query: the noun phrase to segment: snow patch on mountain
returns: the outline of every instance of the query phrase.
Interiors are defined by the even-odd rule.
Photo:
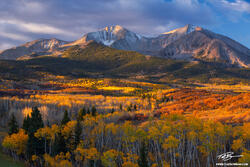
[[[108,40],[106,41],[101,41],[104,45],[109,46],[110,46],[116,41],[114,40]]]

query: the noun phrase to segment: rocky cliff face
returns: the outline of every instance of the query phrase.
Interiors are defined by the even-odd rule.
[[[250,67],[250,50],[242,45],[231,39],[221,35],[212,32],[207,30],[200,29],[192,32],[172,42],[163,49],[161,51],[161,56],[170,58],[179,59],[196,60],[200,60],[212,62],[218,62],[230,65],[237,65],[243,67]]]

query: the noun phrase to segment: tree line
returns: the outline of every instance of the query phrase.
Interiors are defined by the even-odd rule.
[[[228,151],[234,151],[236,155],[243,155],[243,157],[233,159],[234,162],[239,162],[250,163],[250,131],[250,123],[238,124],[233,126],[230,124],[223,124],[217,121],[213,121],[209,120],[205,121],[191,116],[187,117],[177,114],[163,115],[159,118],[150,118],[146,121],[142,122],[134,121],[113,121],[113,117],[119,116],[119,112],[115,111],[107,114],[98,114],[94,106],[89,109],[82,108],[75,119],[69,118],[69,114],[66,110],[60,123],[50,125],[50,123],[43,120],[40,112],[37,107],[33,108],[31,115],[26,117],[23,121],[23,125],[20,129],[13,114],[10,118],[9,125],[9,135],[5,137],[2,144],[5,152],[9,154],[16,159],[20,159],[25,161],[31,166],[36,166],[57,167],[61,166],[70,167],[74,166],[77,167],[83,166],[90,167],[154,167],[177,167],[181,166],[194,167],[213,166],[220,161],[217,156]]]

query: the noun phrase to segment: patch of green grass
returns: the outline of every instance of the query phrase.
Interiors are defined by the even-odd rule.
[[[25,167],[24,163],[17,161],[15,161],[10,157],[4,154],[0,151],[0,166],[3,167]]]

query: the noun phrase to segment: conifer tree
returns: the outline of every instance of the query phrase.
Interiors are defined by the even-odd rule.
[[[143,140],[141,147],[140,148],[140,152],[138,162],[139,167],[148,167],[148,159],[147,161],[148,151],[145,143]]]
[[[47,127],[51,127],[49,120],[47,118],[46,125]]]
[[[28,132],[30,120],[30,116],[28,114],[27,117],[24,118],[22,128],[27,132]]]
[[[81,123],[78,119],[77,121],[75,129],[75,133],[74,131],[75,135],[75,137],[74,148],[78,147],[77,146],[80,142],[82,132],[82,128]]]
[[[14,115],[14,113],[12,113],[8,124],[9,128],[9,133],[8,131],[9,135],[10,135],[14,133],[17,133],[18,131],[18,124]]]
[[[90,109],[88,108],[87,110],[87,114],[90,114]]]
[[[127,108],[127,111],[130,112],[132,111],[131,105],[130,104]]]
[[[79,114],[78,112],[77,120],[82,121],[83,119],[83,115],[84,117],[87,113],[85,108],[84,106],[81,110],[80,108]]]
[[[96,106],[92,106],[91,112],[92,116],[96,116],[97,115],[97,111],[95,107]]]
[[[123,107],[121,103],[119,107],[120,109],[122,112]]]
[[[137,107],[135,103],[134,106],[134,110],[137,110]]]
[[[69,111],[65,110],[62,121],[61,120],[61,125],[63,125],[67,124],[70,120],[68,113],[68,112]]]
[[[62,152],[65,153],[67,152],[65,139],[64,138],[61,133],[62,132],[59,132],[55,139],[55,141],[53,147],[54,148],[53,151],[53,155],[56,155]]]
[[[44,127],[44,124],[42,118],[42,114],[41,116],[40,112],[37,107],[35,107],[32,109],[30,121],[30,125],[29,129],[30,133],[34,133],[39,129]]]
[[[28,122],[28,128],[27,132],[29,136],[27,146],[27,151],[28,157],[30,157],[34,154],[40,155],[44,153],[44,145],[42,140],[37,139],[34,135],[35,132],[39,129],[44,127],[43,121],[40,112],[37,107],[34,107],[32,110],[31,116]]]

